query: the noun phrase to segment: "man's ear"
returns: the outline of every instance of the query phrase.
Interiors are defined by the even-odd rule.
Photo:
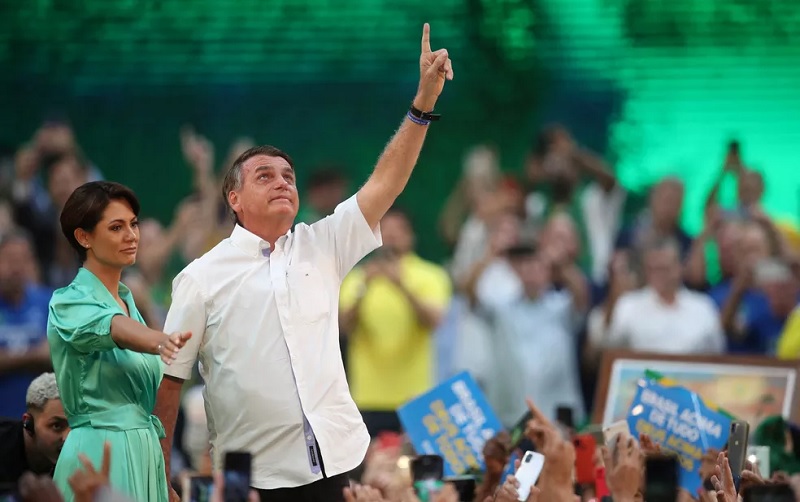
[[[238,193],[234,191],[230,191],[227,197],[228,203],[230,207],[234,212],[238,212],[240,208],[240,202],[239,198]]]
[[[23,423],[23,428],[26,432],[32,436],[34,435],[34,427],[33,416],[29,413],[25,412],[22,417]]]

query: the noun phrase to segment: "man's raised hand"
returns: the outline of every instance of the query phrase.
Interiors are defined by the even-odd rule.
[[[414,102],[415,107],[426,112],[433,110],[436,102],[443,89],[445,80],[453,80],[452,62],[446,49],[440,49],[435,52],[431,50],[430,39],[430,25],[426,22],[423,27],[420,61],[420,82],[417,96]]]

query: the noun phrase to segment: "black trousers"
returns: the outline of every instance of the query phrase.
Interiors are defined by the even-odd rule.
[[[347,473],[336,475],[329,478],[326,474],[322,453],[319,449],[318,443],[317,448],[323,479],[310,484],[291,488],[265,489],[257,489],[261,502],[344,502],[344,496],[343,492],[345,488],[350,486],[349,478]]]

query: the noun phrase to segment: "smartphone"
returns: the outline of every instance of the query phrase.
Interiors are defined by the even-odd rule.
[[[512,447],[517,447],[520,442],[525,438],[524,434],[528,422],[533,419],[533,415],[531,411],[527,411],[516,423],[513,427],[510,432]]]
[[[458,501],[471,501],[475,500],[476,480],[474,476],[455,476],[444,479],[444,483],[452,483],[455,487],[458,493]]]
[[[573,442],[576,454],[575,467],[575,481],[580,484],[593,484],[595,481],[595,469],[594,458],[597,446],[594,437],[590,434],[582,434],[574,437]]]
[[[411,471],[414,488],[421,502],[430,502],[435,494],[439,492],[444,485],[443,479],[444,471],[444,461],[442,457],[438,455],[422,455],[415,458],[411,461]]]
[[[741,474],[744,469],[747,458],[749,431],[749,423],[742,420],[736,420],[731,423],[730,433],[728,441],[728,458],[735,485],[737,492],[739,491]]]
[[[645,461],[645,499],[648,502],[675,502],[678,496],[679,482],[679,464],[676,456],[668,455],[649,455]]]
[[[747,451],[748,459],[758,470],[763,476],[768,477],[771,475],[770,451],[770,447],[766,446],[760,446],[748,445]]]
[[[531,489],[536,483],[544,465],[545,457],[539,453],[527,451],[523,456],[519,469],[516,471],[515,476],[520,485],[518,489],[518,500],[525,502],[530,494]]]
[[[224,498],[225,502],[247,502],[250,490],[251,470],[251,454],[248,452],[227,452],[225,456],[224,465]]]
[[[574,429],[574,420],[573,409],[568,406],[558,406],[556,410],[556,421],[565,427],[570,429]]]
[[[754,485],[743,490],[742,497],[743,502],[795,502],[796,498],[793,490],[790,485],[784,484],[767,484],[763,485]]]
[[[211,502],[211,498],[213,493],[214,487],[213,478],[210,476],[192,475],[184,478],[182,485],[182,502]]]

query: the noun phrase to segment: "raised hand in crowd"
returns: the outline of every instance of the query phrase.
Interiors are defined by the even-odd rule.
[[[83,454],[79,454],[79,458],[84,467],[84,470],[78,470],[71,475],[68,481],[74,493],[76,502],[93,502],[98,491],[103,487],[109,485],[110,459],[111,458],[110,443],[104,443],[102,461],[99,472],[96,470],[89,459]]]
[[[615,502],[628,502],[639,501],[643,500],[642,493],[644,455],[636,440],[627,433],[623,433],[616,436],[613,440],[611,449],[604,449],[604,462],[606,467],[607,483]]]
[[[661,446],[653,441],[649,435],[645,434],[640,434],[639,439],[639,445],[643,454],[661,454]]]
[[[700,460],[701,464],[699,470],[699,475],[703,481],[708,480],[714,475],[718,460],[719,451],[713,448],[708,450],[701,456]]]
[[[198,175],[204,175],[213,172],[214,156],[214,151],[213,144],[205,137],[196,133],[192,126],[186,125],[181,128],[180,135],[180,140],[182,152],[184,159],[196,173]]]
[[[380,490],[366,485],[356,485],[345,489],[344,490],[344,497],[346,502],[386,502]]]
[[[715,490],[718,502],[738,502],[738,495],[734,483],[733,476],[727,456],[723,453],[719,453],[717,465],[715,469],[715,473],[712,477],[711,480]]]
[[[534,419],[527,424],[525,435],[536,444],[539,451],[546,459],[538,483],[541,493],[541,500],[557,502],[572,502],[574,498],[572,478],[576,456],[575,450],[571,441],[564,439],[560,431],[534,404],[530,399],[526,401]]]
[[[509,475],[504,484],[499,489],[493,498],[489,497],[484,502],[492,501],[497,502],[517,502],[519,498],[518,488],[520,487],[520,483],[513,475]],[[533,486],[527,499],[527,502],[537,502],[540,498],[541,491],[537,486]],[[515,472],[520,468],[520,460],[516,460],[514,467]]]

